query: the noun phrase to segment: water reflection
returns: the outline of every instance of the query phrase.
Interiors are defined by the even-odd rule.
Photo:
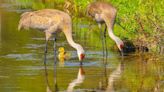
[[[53,92],[51,87],[50,84],[48,77],[49,77],[48,74],[47,67],[46,63],[44,63],[45,75],[46,88],[46,92]],[[54,68],[54,84],[55,86],[54,91],[57,92],[58,91],[57,80],[57,75],[56,71],[57,73],[57,68]],[[56,66],[55,65],[55,67],[56,67]]]
[[[102,68],[104,68],[102,72],[102,78],[100,82],[99,83],[99,89],[101,90],[105,90],[108,84],[107,83],[108,80],[107,75],[107,69],[106,65]]]
[[[123,66],[124,68],[123,63],[123,61],[120,62],[120,63],[114,71],[109,75],[108,80],[108,85],[106,89],[106,92],[115,92],[114,87],[114,81],[121,77],[121,73],[123,72]]]
[[[2,38],[1,33],[1,11],[0,14],[0,48],[1,46],[1,38],[2,40],[1,36]]]
[[[83,82],[85,78],[85,73],[82,65],[80,65],[77,77],[78,78],[74,79],[70,84],[69,82],[69,86],[67,88],[67,92],[73,92],[74,87],[80,85],[82,82],[83,84]]]
[[[75,79],[70,83],[68,85],[66,92],[73,92],[74,88],[75,87],[81,84],[81,82],[82,84],[85,78],[85,72],[81,63],[79,66],[78,75],[77,73],[77,78]],[[48,73],[47,65],[45,64],[44,63],[45,74],[45,78],[46,88],[46,92],[56,92],[60,91],[57,84],[57,68],[54,69],[54,74],[55,72],[54,77],[53,79],[55,80],[53,82],[55,86],[54,91],[51,89],[53,88],[50,84]]]
[[[109,73],[108,69],[107,65],[108,66],[107,56],[106,56],[104,57],[103,58],[103,68],[104,68],[102,72],[103,74],[102,79],[99,83],[99,89],[104,92],[115,92],[114,87],[114,82],[120,78],[121,76],[122,71],[123,73],[124,68],[124,64],[122,63],[124,63],[124,59],[122,58],[121,60],[114,71],[111,71],[113,72],[108,75],[108,71]]]
[[[163,81],[164,75],[163,77],[164,73],[164,66],[162,65],[160,66],[158,65],[163,63],[159,62],[159,58],[156,57],[156,55],[145,53],[141,53],[139,58],[140,62],[137,63],[139,64],[140,74],[138,75],[141,75],[141,83],[144,83],[148,81],[146,80],[152,77],[153,77],[154,81],[154,82],[153,86],[151,90],[153,90],[153,92],[164,92],[163,85],[164,87],[164,79]],[[153,76],[145,77],[146,76],[149,74],[150,75],[152,71],[154,71]],[[141,90],[145,90],[145,88],[143,84],[140,89]],[[153,80],[149,80],[150,82]]]
[[[45,79],[47,88],[46,86],[46,92],[52,92],[51,87],[50,89],[50,84],[48,79],[48,75],[47,66],[48,65],[44,64],[45,74]],[[54,77],[56,77],[55,75]]]

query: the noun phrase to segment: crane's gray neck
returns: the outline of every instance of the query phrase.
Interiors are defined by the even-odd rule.
[[[78,54],[80,53],[84,53],[84,51],[81,45],[78,44],[74,42],[73,38],[72,37],[72,28],[69,29],[64,32],[67,40],[70,45],[77,50]]]
[[[112,29],[110,28],[108,28],[108,33],[112,40],[113,40],[117,43],[115,44],[118,44],[120,40],[117,36],[115,36]]]

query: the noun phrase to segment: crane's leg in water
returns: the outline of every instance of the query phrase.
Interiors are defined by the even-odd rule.
[[[56,48],[56,34],[54,34],[54,80],[55,88],[55,92],[57,92],[58,91],[57,86],[57,60],[56,55],[57,57],[56,53],[57,49]]]
[[[46,63],[44,63],[45,74],[45,78],[47,89],[45,90],[50,90],[47,92],[51,92],[51,90],[48,78],[48,74],[47,67]]]
[[[104,50],[104,40],[103,42],[104,38],[103,36],[104,36],[102,29],[102,26],[99,22],[98,24],[100,31],[100,35],[102,42],[103,54],[103,59],[105,55]]]
[[[107,38],[106,34],[107,30],[107,26],[105,24],[104,35],[103,33],[104,37],[103,35],[104,39],[105,49],[105,55],[107,61],[108,53],[107,45],[106,36]]]
[[[47,50],[48,40],[46,40],[44,53],[44,63],[45,75],[45,79],[47,87],[47,90],[50,90],[50,86],[49,84],[48,77],[47,66],[46,62],[47,64],[46,60],[47,62]]]
[[[48,40],[46,40],[44,53],[44,65],[46,66],[47,54],[47,50]]]
[[[51,35],[48,31],[45,31],[45,42],[46,40],[45,45],[44,58],[44,63],[46,66],[47,54],[48,41],[50,39]]]
[[[54,37],[54,69],[56,72],[56,66],[57,62],[56,55],[57,57],[56,52],[56,34]],[[54,72],[55,74],[57,73],[55,72]]]

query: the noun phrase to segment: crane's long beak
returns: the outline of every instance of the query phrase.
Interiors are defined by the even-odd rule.
[[[121,50],[121,51],[121,55],[123,58],[124,54],[123,50]]]
[[[79,60],[82,65],[83,58],[84,59],[85,58],[85,54],[80,54],[80,56]]]

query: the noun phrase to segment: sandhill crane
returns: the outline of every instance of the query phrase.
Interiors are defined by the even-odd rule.
[[[72,23],[71,18],[67,13],[54,9],[42,9],[44,10],[40,10],[31,12],[26,12],[21,15],[21,18],[19,22],[18,29],[20,30],[22,28],[29,29],[29,28],[33,29],[37,29],[42,31],[45,32],[45,38],[46,42],[45,51],[45,58],[46,60],[47,47],[47,43],[50,38],[53,35],[51,34],[56,34],[56,33],[61,31],[64,32],[64,33],[69,44],[70,45],[77,50],[77,52],[79,60],[80,61],[85,58],[83,57],[85,56],[83,47],[79,44],[75,43],[72,37]],[[44,60],[45,62],[47,61],[45,60]]]
[[[103,2],[94,2],[90,4],[87,6],[87,15],[88,15],[95,19],[98,24],[100,29],[101,29],[101,26],[104,22],[107,27],[109,36],[116,42],[117,46],[119,49],[123,57],[123,48],[124,44],[122,40],[118,37],[114,35],[113,31],[113,27],[117,11],[116,8],[114,8],[111,4]],[[106,27],[104,33],[105,34],[106,32]]]

